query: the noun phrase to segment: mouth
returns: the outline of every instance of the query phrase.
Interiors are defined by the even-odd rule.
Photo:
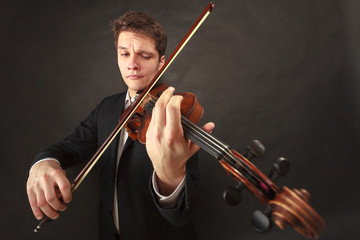
[[[133,80],[138,80],[143,78],[143,76],[134,74],[130,75],[127,75],[126,78]]]

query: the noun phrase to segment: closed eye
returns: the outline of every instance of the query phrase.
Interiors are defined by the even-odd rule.
[[[147,59],[151,59],[153,57],[146,55],[140,55],[142,58]]]

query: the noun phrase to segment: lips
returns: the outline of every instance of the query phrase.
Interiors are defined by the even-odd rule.
[[[138,80],[142,78],[143,78],[143,76],[134,74],[135,75],[127,75],[127,78],[133,80]]]

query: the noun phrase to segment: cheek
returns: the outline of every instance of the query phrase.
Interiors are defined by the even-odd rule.
[[[119,58],[118,56],[117,61],[119,68],[121,67],[122,63]]]
[[[124,68],[125,68],[124,63],[118,60],[118,66],[120,71],[123,72]]]
[[[154,74],[156,74],[160,69],[161,68],[157,62],[155,63],[153,63],[149,64],[147,70],[148,68],[148,71]]]

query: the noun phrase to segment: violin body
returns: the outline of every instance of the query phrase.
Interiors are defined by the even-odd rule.
[[[133,140],[138,139],[141,143],[146,144],[146,132],[151,119],[151,112],[155,102],[157,98],[159,98],[163,91],[165,91],[168,87],[165,83],[161,83],[155,88],[151,90],[142,103],[141,103],[125,126],[126,129],[129,135]],[[191,93],[177,93],[183,97],[180,110],[181,111],[181,115],[185,117],[195,124],[199,123],[203,114],[203,109],[197,100],[195,95]]]

